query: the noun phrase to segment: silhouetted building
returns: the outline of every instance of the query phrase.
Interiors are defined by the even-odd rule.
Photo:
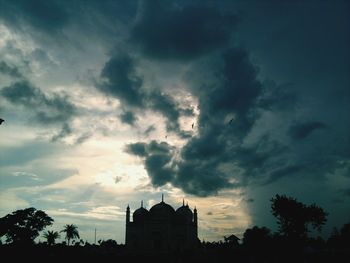
[[[143,203],[141,201],[141,207],[134,211],[133,216],[133,222],[130,221],[130,209],[128,205],[126,212],[126,238],[125,243],[128,249],[154,251],[178,251],[196,248],[200,242],[198,238],[198,221],[196,208],[195,207],[193,213],[189,206],[184,204],[175,211],[173,207],[165,203],[162,195],[162,201],[159,203],[151,207],[149,211],[143,207]]]

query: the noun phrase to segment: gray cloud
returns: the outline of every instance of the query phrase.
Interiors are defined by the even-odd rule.
[[[167,154],[161,153],[159,154],[152,154],[148,156],[145,160],[145,167],[147,170],[150,178],[153,185],[158,186],[162,186],[169,182],[171,182],[173,178],[173,169],[170,164],[170,163],[172,156],[171,154]]]
[[[54,135],[51,139],[52,142],[55,142],[60,140],[71,134],[72,134],[73,131],[72,130],[68,123],[64,123],[62,127],[62,128],[58,134]]]
[[[147,153],[148,144],[136,145],[134,151],[130,150],[130,153],[144,158],[144,164],[153,184],[157,186],[170,183],[188,193],[203,196],[215,194],[221,189],[247,186],[256,183],[266,186],[284,178],[299,178],[303,177],[323,179],[326,172],[331,173],[342,166],[340,160],[346,160],[350,154],[335,145],[331,147],[327,146],[330,141],[318,142],[318,137],[306,144],[295,144],[288,140],[289,135],[295,140],[300,140],[307,137],[316,130],[329,127],[323,122],[307,122],[295,124],[288,130],[289,122],[284,121],[286,128],[279,130],[272,130],[276,125],[272,122],[272,129],[262,130],[255,130],[256,136],[252,142],[247,139],[262,117],[262,113],[266,112],[282,114],[286,116],[293,116],[297,99],[296,92],[293,85],[262,84],[258,79],[258,69],[250,61],[248,53],[240,48],[231,48],[221,52],[221,58],[204,60],[209,64],[207,68],[201,66],[202,61],[192,67],[187,79],[191,93],[198,98],[200,114],[198,120],[198,131],[197,135],[189,139],[183,147],[151,158]],[[332,157],[332,151],[339,157],[338,161]],[[322,145],[320,149],[315,149],[314,143]]]
[[[20,171],[4,172],[0,188],[3,189],[18,187],[43,186],[51,184],[60,181],[69,177],[77,173],[76,170],[63,169],[59,169],[53,170],[42,167],[36,167],[35,169],[31,168],[26,169],[26,171]],[[15,169],[10,169],[13,170]]]
[[[24,80],[25,81],[19,81],[5,87],[0,90],[0,94],[7,100],[13,104],[22,106],[23,107],[29,109],[34,112],[34,118],[37,123],[44,124],[52,124],[65,122],[76,114],[76,108],[69,100],[68,96],[63,96],[58,94],[54,94],[50,97],[45,94],[38,88],[34,86],[29,82]]]
[[[158,143],[159,142],[153,140],[149,143],[143,143],[141,142],[128,144],[125,149],[128,153],[142,157],[146,157],[151,155],[158,154],[163,155],[161,154],[168,155],[169,155],[174,148],[167,143],[166,142],[162,142]]]
[[[135,123],[136,119],[136,118],[133,112],[129,111],[124,111],[126,112],[123,112],[120,116],[121,121],[124,123],[126,123],[132,125]]]
[[[100,90],[109,95],[116,97],[126,104],[132,106],[139,106],[139,107],[143,105],[142,95],[142,91],[140,91],[142,84],[142,79],[136,75],[135,71],[134,60],[127,53],[118,52],[106,63],[101,73],[102,80],[104,80],[102,84],[97,86]]]
[[[145,135],[148,136],[149,136],[150,133],[156,130],[155,126],[154,125],[150,125],[144,132]]]
[[[130,109],[121,114],[121,121],[132,124],[135,117],[133,110],[146,108],[161,113],[167,120],[167,130],[176,132],[185,137],[186,133],[180,131],[178,120],[182,112],[188,115],[188,112],[181,109],[173,99],[173,98],[157,89],[147,90],[143,85],[143,79],[136,73],[136,65],[137,63],[134,58],[125,52],[119,51],[111,57],[107,63],[104,66],[101,73],[101,83],[97,84],[97,88],[105,94],[119,99],[124,107]]]
[[[174,167],[172,162],[174,147],[170,146],[168,143],[164,142],[159,143],[153,140],[149,143],[138,143],[128,144],[125,149],[128,153],[139,156],[144,158],[144,163],[150,177],[153,185],[157,186],[161,186],[173,180],[174,172]]]
[[[256,117],[255,108],[255,103],[261,91],[261,85],[256,78],[257,72],[254,66],[250,63],[247,53],[239,49],[230,49],[222,53],[222,66],[216,74],[218,78],[215,86],[205,87],[197,84],[192,92],[199,97],[199,107],[200,111],[198,136],[189,139],[179,153],[180,159],[174,160],[170,154],[174,154],[174,151],[167,151],[151,157],[147,154],[147,150],[154,144],[137,143],[129,146],[128,152],[145,158],[145,166],[153,183],[158,186],[170,182],[175,186],[182,188],[185,192],[202,196],[214,194],[219,190],[225,188],[238,187],[238,183],[231,183],[234,176],[230,171],[225,170],[223,166],[232,164],[235,159],[239,161],[237,151],[241,148],[242,140],[254,123]],[[231,114],[235,117],[232,125],[224,119]],[[158,168],[157,163],[161,164]]]
[[[236,23],[236,17],[232,15],[221,14],[216,8],[203,5],[192,6],[190,5],[186,6],[176,5],[174,3],[163,1],[142,1],[139,9],[138,20],[131,32],[130,41],[140,48],[143,53],[147,56],[162,59],[168,59],[183,60],[194,58],[224,46],[229,43],[232,31]]]
[[[264,184],[268,184],[273,183],[273,182],[278,180],[282,177],[292,175],[298,174],[298,173],[302,172],[303,168],[302,166],[294,165],[286,165],[288,166],[283,166],[274,170],[271,171],[270,174],[269,178],[267,180]]]
[[[89,132],[87,132],[83,134],[76,139],[75,144],[81,144],[83,143],[93,135]]]
[[[294,125],[290,127],[289,133],[292,138],[296,140],[298,140],[303,139],[307,137],[313,132],[318,129],[323,129],[327,128],[327,125],[324,123],[316,121],[311,121],[309,122],[299,123]]]
[[[69,20],[69,14],[68,10],[62,3],[62,1],[51,0],[51,1],[42,0],[38,0],[34,3],[29,1],[24,0],[20,0],[8,1],[2,0],[0,3],[0,17],[6,22],[19,28],[29,25],[35,28],[43,31],[48,33],[57,32],[65,26]]]
[[[341,194],[345,197],[350,197],[350,188],[343,188],[345,189],[340,189],[339,192]]]
[[[18,69],[18,68],[13,66],[13,67],[9,65],[5,62],[4,61],[0,61],[0,73],[6,74],[12,77],[17,78],[21,78],[22,76],[22,75]]]
[[[49,156],[53,154],[60,149],[58,145],[48,145],[48,143],[42,142],[30,142],[32,143],[23,144],[19,146],[11,147],[2,147],[2,151],[0,155],[0,164],[2,167],[9,166],[17,166],[24,165],[30,162],[44,157],[45,156]]]
[[[134,155],[142,157],[146,157],[148,154],[146,148],[147,144],[139,142],[137,143],[130,144],[126,146],[126,152],[127,152]]]
[[[262,83],[262,87],[263,89],[262,94],[258,102],[260,107],[272,111],[288,111],[293,109],[298,99],[296,92],[294,89],[295,84],[287,83],[282,85],[278,85],[275,81],[267,80]]]

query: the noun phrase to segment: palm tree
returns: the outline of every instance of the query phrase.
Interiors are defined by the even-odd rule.
[[[70,243],[70,241],[71,239],[80,238],[79,235],[78,231],[78,227],[76,225],[72,224],[68,225],[69,224],[65,225],[63,230],[59,232],[64,232],[66,233],[66,237],[64,238],[66,238],[68,242],[68,247]]]
[[[55,244],[55,240],[60,237],[59,233],[56,231],[48,231],[43,234],[44,239],[45,237],[47,241],[48,246],[49,244],[50,246]]]

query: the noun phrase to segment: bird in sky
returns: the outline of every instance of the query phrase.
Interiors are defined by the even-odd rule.
[[[4,119],[0,118],[0,126],[5,120]]]
[[[234,119],[233,117],[229,122],[230,125]]]

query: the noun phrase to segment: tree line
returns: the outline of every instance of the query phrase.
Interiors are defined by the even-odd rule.
[[[54,220],[43,211],[31,207],[29,208],[17,210],[1,218],[0,219],[0,237],[5,236],[6,240],[6,243],[17,244],[33,244],[35,239],[39,236],[39,233],[49,226],[53,224]],[[77,225],[72,224],[66,224],[60,232],[66,233],[64,234],[69,246],[72,239],[80,238]],[[43,237],[45,238],[48,245],[54,245],[56,241],[60,236],[59,232],[55,231],[47,231],[43,233]]]

